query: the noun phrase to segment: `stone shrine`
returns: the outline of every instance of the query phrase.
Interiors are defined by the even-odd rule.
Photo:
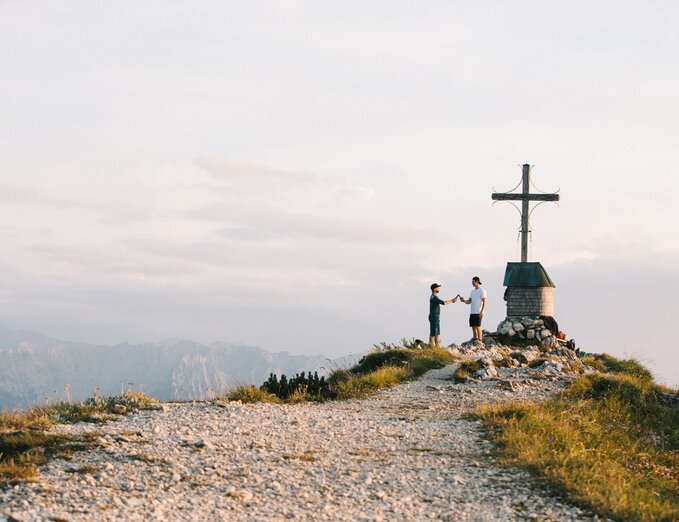
[[[555,286],[543,267],[539,262],[524,263],[508,262],[503,284],[506,288],[504,298],[507,303],[507,317],[535,316],[554,316],[554,290]]]

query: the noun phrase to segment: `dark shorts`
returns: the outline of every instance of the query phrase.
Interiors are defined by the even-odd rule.
[[[430,331],[430,336],[436,336],[440,335],[440,316],[436,315],[429,315]]]
[[[470,314],[469,321],[469,326],[472,327],[480,327],[481,325],[481,318],[480,314]]]

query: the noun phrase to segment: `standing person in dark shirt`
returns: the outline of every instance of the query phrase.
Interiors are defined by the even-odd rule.
[[[445,305],[454,303],[457,300],[457,296],[453,299],[445,301],[438,297],[439,289],[441,285],[434,283],[430,286],[432,293],[429,303],[430,303],[429,318],[430,328],[429,345],[432,346],[440,347],[440,305]]]

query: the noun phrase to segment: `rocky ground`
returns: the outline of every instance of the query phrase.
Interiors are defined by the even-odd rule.
[[[0,521],[65,520],[201,520],[446,520],[497,521],[518,520],[597,520],[532,479],[524,472],[497,466],[492,455],[492,445],[481,438],[479,422],[465,418],[464,413],[484,402],[544,399],[560,389],[572,378],[569,374],[549,368],[534,369],[523,366],[499,369],[456,385],[451,378],[456,365],[429,372],[423,378],[390,389],[364,400],[294,405],[219,403],[164,404],[162,410],[135,413],[103,426],[87,425],[58,426],[60,432],[98,432],[97,448],[74,454],[71,460],[54,459],[42,469],[39,482],[19,484],[0,491]],[[498,349],[459,347],[458,352],[469,358],[480,356],[499,359]]]

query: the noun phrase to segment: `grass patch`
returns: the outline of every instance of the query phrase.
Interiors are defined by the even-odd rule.
[[[602,360],[589,355],[588,356],[581,358],[580,361],[591,368],[595,369],[601,372],[605,372],[606,368]]]
[[[386,350],[374,350],[364,356],[349,372],[360,375],[375,371],[384,366],[401,367],[413,372],[416,377],[432,369],[438,369],[458,359],[445,349],[427,347],[422,349],[416,348],[398,348]]]
[[[644,381],[653,381],[653,376],[651,372],[641,364],[638,360],[633,358],[621,360],[614,357],[608,354],[604,353],[600,359],[602,361],[606,371],[615,373],[619,373],[632,376]]]
[[[389,366],[383,366],[378,369],[363,375],[349,374],[348,379],[337,382],[334,389],[335,398],[340,399],[361,398],[381,388],[389,387],[412,378],[412,374],[403,367]]]
[[[226,395],[228,401],[240,401],[244,403],[255,403],[259,402],[268,403],[279,403],[283,402],[279,398],[252,385],[239,385]]]
[[[548,479],[575,500],[590,507],[600,515],[622,520],[659,521],[679,519],[677,492],[679,485],[679,407],[666,405],[662,400],[666,390],[653,382],[650,372],[634,360],[621,361],[606,355],[602,362],[609,373],[581,375],[563,394],[541,404],[515,403],[481,407],[477,413],[488,429],[488,436],[499,444],[506,464],[522,466]]]
[[[15,431],[28,431],[43,430],[47,429],[54,424],[54,421],[47,416],[42,410],[36,409],[27,412],[23,411],[0,411],[0,432]]]
[[[91,437],[77,437],[51,434],[43,432],[30,430],[22,432],[6,432],[0,433],[0,483],[13,483],[25,480],[31,480],[37,476],[37,467],[46,463],[51,457],[66,455],[73,451],[83,450],[91,446]]]
[[[11,483],[23,480],[32,480],[37,474],[37,467],[47,462],[50,458],[57,457],[68,459],[74,451],[82,451],[91,447],[96,434],[84,434],[78,437],[49,433],[48,429],[59,423],[92,422],[100,423],[117,417],[113,412],[117,407],[124,406],[126,412],[144,409],[159,409],[158,401],[140,392],[129,391],[119,396],[109,397],[94,397],[80,403],[58,403],[42,407],[36,407],[26,411],[0,412],[0,483],[7,482]]]

